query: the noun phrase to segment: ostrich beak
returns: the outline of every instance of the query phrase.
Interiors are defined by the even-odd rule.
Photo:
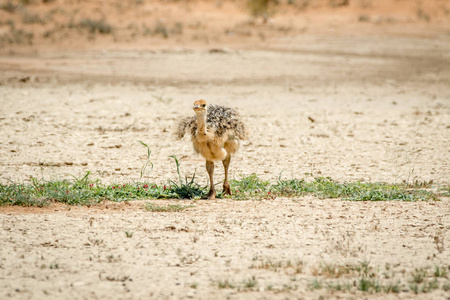
[[[194,104],[193,109],[195,111],[205,111],[205,107],[203,107],[199,104]]]
[[[198,100],[193,103],[193,110],[197,112],[198,111],[206,111],[206,101],[202,100]]]

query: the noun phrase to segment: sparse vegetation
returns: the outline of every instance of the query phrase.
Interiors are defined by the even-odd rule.
[[[276,2],[272,0],[248,0],[247,4],[250,12],[254,17],[262,17],[263,21],[266,23],[270,16],[273,12],[270,7],[272,2]]]
[[[228,280],[220,280],[216,282],[218,289],[231,289],[235,288],[235,285]]]
[[[320,289],[322,289],[322,284],[319,280],[315,279],[309,284],[309,288],[313,290]]]
[[[279,178],[276,184],[272,185],[267,181],[260,180],[255,174],[236,180],[232,180],[231,184],[237,199],[244,199],[252,197],[263,198],[272,198],[276,196],[291,197],[297,197],[312,194],[317,197],[322,199],[327,198],[341,198],[352,201],[381,201],[396,200],[407,201],[430,200],[437,200],[437,195],[429,191],[413,187],[409,188],[403,184],[371,183],[354,182],[352,183],[338,183],[328,177],[317,177],[312,182],[296,179],[282,180]]]
[[[412,275],[413,280],[411,280],[415,283],[423,283],[425,279],[426,278],[428,277],[428,273],[426,269],[427,268],[416,268],[413,274]]]
[[[191,207],[195,207],[191,205],[187,206],[186,206],[175,204],[177,205],[157,205],[153,203],[147,202],[149,203],[146,203],[144,208],[148,211],[155,212],[179,212]]]
[[[427,293],[437,289],[445,290],[448,286],[448,279],[439,280],[437,276],[433,277],[429,271],[429,267],[416,268],[410,275],[409,285],[401,280],[404,272],[392,272],[392,276],[386,278],[385,274],[379,266],[373,266],[368,262],[362,262],[358,264],[343,264],[345,265],[323,263],[316,267],[312,267],[312,274],[316,277],[309,284],[309,289],[320,289],[325,288],[331,291],[346,291],[354,293],[356,291],[371,293],[387,293],[412,292],[416,294],[421,293]],[[435,272],[441,273],[449,266],[435,266]],[[390,265],[385,265],[385,271],[390,271]]]
[[[306,190],[313,190],[314,195],[320,198],[344,198],[344,200],[357,201],[376,201],[399,200],[406,201],[429,200],[437,200],[435,194],[425,190],[415,189],[407,189],[404,185],[381,183],[363,183],[359,182],[349,183],[338,183],[330,178],[315,178],[315,181],[310,184],[306,184]]]
[[[139,199],[200,199],[206,196],[206,188],[195,182],[195,173],[189,180],[187,175],[182,179],[180,168],[180,163],[175,155],[169,156],[175,160],[178,177],[178,182],[169,179],[168,185],[159,185],[142,181],[148,166],[151,165],[150,173],[154,164],[150,161],[151,151],[146,143],[139,141],[147,149],[147,158],[140,172],[140,176],[138,182],[104,185],[98,180],[92,180],[88,171],[83,177],[75,177],[71,180],[61,180],[47,181],[43,179],[31,178],[31,184],[20,183],[0,184],[0,205],[14,205],[43,207],[53,201],[61,202],[71,205],[88,205],[100,202],[104,200],[117,201],[123,201]],[[317,177],[311,183],[303,179],[297,179],[281,180],[281,174],[275,184],[260,179],[255,173],[230,182],[233,193],[232,199],[240,200],[249,199],[274,199],[279,196],[286,197],[300,197],[304,195],[311,194],[319,198],[339,198],[352,201],[386,201],[390,200],[407,201],[421,201],[438,200],[437,194],[421,188],[430,188],[432,183],[422,184],[416,182],[412,185],[404,183],[400,185],[381,183],[338,183],[328,177]],[[435,241],[439,251],[443,251],[443,237],[436,235]],[[153,211],[158,209],[151,206],[147,209]],[[218,198],[223,197],[219,193]]]
[[[155,26],[154,33],[156,35],[160,35],[165,38],[168,38],[169,36],[169,32],[165,24],[159,21],[158,21]]]
[[[250,290],[256,287],[257,287],[258,283],[255,277],[256,276],[252,276],[252,277],[247,279],[243,281],[243,288],[247,290]]]
[[[10,21],[9,23],[10,27],[10,31],[5,34],[1,35],[0,36],[0,46],[2,46],[2,44],[6,44],[27,45],[32,45],[33,43],[34,37],[34,33],[28,31],[23,29],[18,29],[14,26],[14,22]]]
[[[289,260],[285,261],[281,260],[279,261],[275,261],[271,259],[262,259],[264,260],[259,260],[259,264],[254,264],[249,268],[258,269],[263,269],[272,271],[276,272],[283,271],[284,273],[293,275],[302,273],[304,265],[303,261],[298,261],[292,262]]]
[[[176,165],[179,178],[179,184],[172,180],[170,180],[170,185],[171,183],[173,193],[179,197],[177,198],[190,199],[200,199],[204,195],[206,191],[206,187],[202,187],[194,181],[195,179],[195,172],[193,176],[190,181],[186,175],[184,182],[181,176],[180,169],[180,165],[175,155],[169,156],[174,158]]]
[[[199,284],[196,282],[192,283],[189,285],[190,288],[195,289],[197,288]]]
[[[45,22],[46,21],[37,14],[31,13],[27,11],[27,12],[23,14],[22,21],[25,24],[44,24]]]
[[[119,202],[124,201],[142,199],[200,199],[206,196],[206,188],[195,182],[195,173],[190,180],[187,176],[183,179],[180,172],[180,164],[175,156],[170,156],[175,159],[179,178],[178,182],[171,180],[166,184],[158,184],[140,181],[147,166],[142,167],[140,180],[136,182],[122,184],[103,184],[98,180],[91,179],[90,172],[79,178],[49,181],[42,179],[32,178],[31,184],[20,183],[0,184],[0,205],[13,205],[42,207],[48,205],[53,201],[65,203],[72,205],[89,205],[106,200]],[[231,180],[231,185],[233,192],[231,199],[241,200],[250,199],[273,199],[277,197],[300,197],[306,195],[313,195],[321,199],[330,198],[339,198],[350,201],[427,201],[438,200],[437,195],[429,190],[410,188],[400,185],[381,183],[338,183],[329,178],[315,178],[313,182],[295,179],[287,180],[278,180],[277,184],[272,184],[268,181],[262,180],[254,174],[243,177],[239,180]],[[435,238],[438,250],[443,251],[443,243],[441,235]],[[150,162],[147,160],[146,165]]]
[[[440,189],[439,191],[440,195],[444,196],[445,197],[450,197],[450,184],[447,184],[447,185],[441,188]]]
[[[431,18],[428,13],[427,13],[422,9],[423,8],[419,6],[417,9],[416,15],[417,13],[417,18],[420,20],[422,20],[426,22],[430,22]]]
[[[14,13],[18,8],[18,4],[15,4],[13,1],[9,0],[6,3],[2,4],[1,4],[0,8],[5,11],[9,13]]]
[[[84,19],[80,22],[78,26],[81,28],[86,29],[92,34],[96,33],[105,34],[110,34],[113,30],[112,26],[108,24],[105,20],[95,20],[91,19],[87,18],[89,19]]]
[[[220,289],[236,289],[239,291],[250,291],[256,289],[258,285],[258,282],[255,276],[252,276],[251,278],[245,279],[241,282],[236,283],[229,280],[228,279],[224,280],[220,280],[214,283]]]
[[[417,268],[411,273],[409,289],[416,294],[423,293],[427,293],[438,289],[447,290],[449,285],[449,281],[447,277],[448,270],[450,270],[450,266],[445,266],[435,265],[434,268],[427,267]]]
[[[358,263],[343,263],[345,264],[323,262],[305,269],[304,263],[300,261],[296,263],[292,263],[288,260],[277,261],[272,259],[262,259],[255,257],[251,269],[265,270],[279,274],[285,274],[291,276],[289,281],[296,281],[295,275],[308,273],[314,277],[308,284],[308,288],[312,290],[318,290],[325,289],[332,292],[340,291],[353,293],[357,292],[368,293],[400,293],[400,291],[414,293],[427,293],[437,289],[445,290],[449,288],[449,281],[447,277],[450,266],[443,265],[439,265],[417,268],[413,271],[405,274],[404,270],[395,271],[390,264],[385,264],[384,268],[379,266],[373,265],[368,261],[362,261]],[[285,284],[281,285],[275,285],[271,284],[267,286],[267,290],[276,292],[288,289],[297,289],[296,285]],[[243,288],[238,285],[233,286],[239,289]],[[292,271],[299,267],[297,272]]]
[[[147,151],[147,158],[146,162],[141,169],[139,181],[140,183],[142,179],[145,174],[147,168],[149,164],[151,165],[151,169],[150,169],[149,173],[152,171],[154,166],[152,162],[150,161],[151,151],[148,145],[145,143],[139,140],[140,144],[146,147]]]
[[[60,268],[58,263],[54,262],[49,265],[49,269],[59,269]]]
[[[434,277],[440,278],[440,277],[444,278],[448,278],[448,267],[447,269],[441,266],[437,265],[435,265]]]
[[[359,22],[369,22],[370,20],[370,16],[369,16],[365,14],[361,15],[360,15],[358,19]]]

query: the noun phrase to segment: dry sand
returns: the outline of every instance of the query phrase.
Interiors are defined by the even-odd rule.
[[[369,203],[302,198],[242,202],[225,200],[196,202],[194,207],[179,213],[159,213],[143,211],[141,202],[109,204],[100,207],[82,208],[58,206],[49,209],[29,210],[3,207],[1,234],[0,290],[2,299],[224,299],[317,299],[322,295],[327,299],[446,299],[450,295],[441,290],[417,296],[413,293],[383,294],[328,292],[324,290],[310,290],[314,272],[323,264],[341,265],[368,262],[376,269],[398,275],[387,282],[399,280],[408,287],[414,268],[448,266],[449,246],[440,254],[434,239],[449,240],[449,201],[412,203],[385,202]],[[265,262],[287,265],[288,260],[294,265],[303,262],[299,271],[293,268],[259,269]],[[258,281],[252,292],[245,290],[245,282],[254,278]],[[220,289],[218,285],[227,281],[235,285],[235,289]],[[193,201],[170,201],[171,204],[191,205]],[[152,201],[165,206],[169,201]],[[350,280],[344,276],[341,282]]]
[[[330,177],[338,181],[403,182],[432,181],[436,189],[450,183],[450,38],[445,30],[419,26],[423,31],[415,35],[405,26],[405,34],[312,34],[308,33],[277,36],[259,45],[205,44],[162,49],[161,45],[136,49],[95,46],[92,50],[76,51],[42,50],[32,54],[0,56],[0,181],[28,181],[31,176],[47,179],[81,176],[87,171],[104,182],[129,182],[137,179],[146,158],[146,149],[137,142],[141,139],[150,146],[154,168],[144,179],[159,183],[176,178],[175,164],[169,156],[175,154],[180,160],[182,173],[191,176],[195,172],[199,183],[208,182],[203,159],[194,154],[189,140],[176,141],[173,135],[174,125],[180,117],[192,115],[191,103],[199,98],[237,108],[251,134],[231,163],[231,176],[236,178],[254,173],[263,179]],[[449,267],[450,198],[443,198],[438,202],[400,203],[359,203],[305,197],[257,201],[151,201],[160,204],[182,204],[195,206],[178,213],[145,212],[142,201],[80,208],[54,204],[49,208],[0,207],[0,299],[7,299],[295,299],[339,298],[344,299],[449,299],[450,293],[441,290],[419,295],[407,291],[396,294],[351,293],[311,289],[321,265],[368,262],[378,270],[390,269],[406,288],[416,268],[440,266]],[[302,263],[302,270],[259,268],[264,261]],[[228,280],[236,287],[221,289],[217,285]],[[248,290],[244,284],[254,278],[257,284]],[[216,168],[218,182],[223,178],[223,170]]]
[[[175,154],[180,158],[183,172],[191,176],[194,171],[206,182],[203,159],[194,155],[189,140],[176,141],[173,134],[176,121],[182,117],[192,115],[192,102],[202,97],[210,102],[238,108],[250,132],[249,140],[243,143],[242,151],[232,160],[233,176],[255,173],[273,181],[283,171],[283,176],[300,178],[311,172],[315,176],[329,176],[338,181],[351,180],[398,182],[420,180],[446,184],[450,175],[450,100],[449,78],[450,42],[447,36],[428,38],[313,36],[305,35],[278,42],[276,48],[259,50],[227,50],[217,53],[204,50],[55,52],[34,56],[0,57],[2,72],[0,91],[2,104],[1,131],[1,177],[18,180],[43,174],[46,178],[65,174],[80,175],[88,169],[108,181],[136,180],[147,153],[137,140],[147,142],[151,149],[154,168],[148,179],[160,182],[174,177],[176,168],[169,156]]]

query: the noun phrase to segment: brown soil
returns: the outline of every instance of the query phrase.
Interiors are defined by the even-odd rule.
[[[338,181],[432,182],[436,189],[450,184],[450,35],[447,1],[358,1],[341,7],[335,1],[295,1],[295,5],[279,4],[267,23],[251,17],[239,1],[160,1],[153,3],[138,0],[127,6],[112,1],[102,6],[93,1],[51,1],[45,4],[35,1],[28,5],[13,1],[16,11],[0,10],[0,181],[28,181],[31,176],[48,179],[83,175],[87,171],[104,182],[127,182],[138,179],[147,154],[139,139],[151,146],[154,169],[143,179],[161,184],[177,176],[172,154],[180,159],[182,173],[190,176],[195,172],[199,183],[208,182],[203,159],[194,154],[189,140],[176,141],[172,133],[177,119],[192,114],[191,103],[199,98],[238,109],[251,134],[231,163],[231,177],[255,173],[263,179],[330,177]],[[398,294],[341,292],[310,288],[314,279],[325,280],[325,274],[317,274],[323,264],[345,265],[369,261],[372,267],[391,270],[402,285],[408,287],[415,268],[449,265],[450,199],[443,197],[440,202],[398,203],[357,203],[307,197],[258,201],[151,201],[160,205],[175,204],[195,206],[178,213],[160,213],[143,210],[144,201],[125,203],[106,203],[90,207],[70,207],[56,203],[47,208],[0,207],[0,299],[30,299],[131,299],[166,298],[223,299],[345,298],[354,299],[447,299],[450,295],[442,289],[419,295],[402,291]],[[90,33],[81,24],[86,18],[114,25],[110,33]],[[302,261],[302,270],[259,268],[264,261],[287,263]],[[12,41],[7,38],[21,30],[34,34],[32,40]],[[47,22],[29,24],[23,22],[25,14],[37,14]],[[254,277],[257,285],[247,289],[244,282]],[[218,288],[227,279],[235,288]],[[224,176],[220,166],[216,170],[218,183]]]

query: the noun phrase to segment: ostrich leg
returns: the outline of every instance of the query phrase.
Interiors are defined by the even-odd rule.
[[[210,190],[208,194],[208,199],[215,199],[216,195],[216,193],[213,180],[214,166],[214,162],[212,161],[206,161],[206,167],[210,180]]]
[[[228,181],[228,170],[231,158],[231,155],[228,153],[226,158],[223,160],[223,164],[225,172],[225,178],[223,186],[223,194],[226,195],[231,195],[231,190],[230,185]]]

